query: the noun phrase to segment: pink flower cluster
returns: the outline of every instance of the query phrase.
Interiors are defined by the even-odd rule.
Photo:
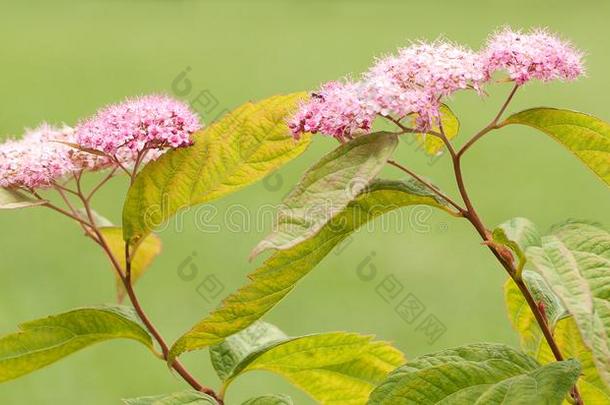
[[[128,99],[123,103],[109,106],[99,111],[94,117],[77,125],[76,130],[76,140],[79,145],[86,148],[97,150],[128,164],[136,159],[138,154],[147,150],[159,151],[169,147],[174,148],[191,145],[190,135],[201,128],[198,116],[190,110],[188,106],[183,103],[168,97],[152,95],[134,99]]]
[[[322,133],[330,135],[342,140],[344,136],[351,137],[351,134],[361,131],[369,131],[375,114],[370,112],[360,100],[361,85],[357,83],[347,82],[330,82],[322,86],[319,91],[311,95],[311,100],[303,106],[288,125],[297,138],[301,132]]]
[[[470,87],[478,88],[484,78],[482,65],[478,54],[465,48],[445,42],[437,41],[432,43],[419,42],[400,50],[397,56],[391,56],[380,60],[365,74],[365,78],[370,79],[387,76],[397,84],[404,88],[419,88],[437,96],[447,96],[458,90]]]
[[[397,54],[380,59],[364,74],[361,81],[332,82],[324,85],[306,101],[287,124],[296,138],[306,132],[327,134],[340,140],[369,132],[376,116],[384,116],[399,120],[411,115],[414,120],[414,129],[423,132],[432,129],[440,118],[439,110],[443,99],[460,90],[473,89],[480,93],[482,87],[496,71],[506,70],[513,81],[520,85],[532,79],[548,80],[559,79],[568,80],[575,79],[583,73],[582,55],[570,45],[540,30],[525,34],[505,29],[490,38],[485,49],[477,52],[447,42],[437,41],[431,43],[419,42],[400,50]]]
[[[73,142],[73,131],[70,127],[55,128],[43,123],[39,128],[28,131],[21,140],[9,140],[0,145],[0,187],[15,187],[31,189],[50,186],[56,180],[74,171],[74,164],[71,157],[74,149],[62,142]]]
[[[482,58],[485,69],[485,74],[488,79],[496,70],[506,70],[512,80],[519,84],[523,84],[533,79],[544,81],[557,80],[573,80],[584,74],[584,68],[582,62],[582,53],[577,50],[568,42],[564,42],[543,30],[536,30],[526,34],[521,32],[504,29],[490,38],[486,47],[482,53]]]
[[[147,96],[104,108],[92,118],[79,124],[75,130],[69,127],[57,128],[44,124],[32,131],[27,131],[21,140],[9,140],[0,145],[0,187],[33,189],[47,187],[73,173],[85,170],[97,170],[113,166],[118,162],[125,167],[132,167],[137,159],[144,160],[155,159],[169,149],[191,145],[191,134],[201,127],[198,116],[190,110],[186,104],[164,96]]]

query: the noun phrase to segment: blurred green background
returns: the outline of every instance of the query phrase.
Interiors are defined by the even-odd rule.
[[[547,26],[573,41],[587,53],[588,77],[575,83],[531,84],[518,94],[510,110],[542,105],[572,108],[610,119],[608,96],[610,92],[609,1],[473,1],[469,2],[331,1],[84,1],[66,2],[3,2],[0,6],[0,90],[0,136],[17,135],[43,121],[72,124],[104,105],[134,95],[156,92],[172,93],[172,81],[186,69],[193,88],[184,98],[189,101],[206,89],[219,103],[211,113],[197,107],[208,123],[224,110],[277,93],[312,89],[322,82],[365,70],[375,56],[383,55],[415,38],[435,39],[439,34],[477,48],[498,25],[510,24],[516,27]],[[468,224],[440,213],[403,211],[403,230],[397,224],[360,231],[340,253],[330,254],[267,319],[292,335],[338,330],[368,333],[392,341],[410,357],[447,347],[483,340],[516,344],[516,338],[505,316],[502,296],[503,272]],[[247,263],[248,252],[270,229],[269,217],[259,226],[237,232],[224,219],[237,203],[251,212],[266,204],[277,204],[310,164],[336,144],[319,136],[307,153],[281,170],[279,174],[213,204],[217,211],[210,221],[220,229],[203,233],[197,226],[195,212],[189,212],[162,232],[164,252],[137,287],[144,307],[166,337],[172,341],[219,303],[221,296],[206,300],[198,291],[199,284],[212,273],[224,284],[223,297],[241,285],[260,261]],[[465,160],[465,176],[481,215],[490,226],[513,216],[526,216],[545,228],[568,217],[610,222],[610,194],[605,186],[559,145],[530,129],[507,128],[482,140]],[[115,298],[114,281],[105,258],[70,221],[42,208],[0,213],[0,333],[11,333],[19,322],[90,304],[112,302]],[[120,398],[174,392],[186,386],[138,344],[126,340],[95,345],[51,366],[17,380],[0,385],[0,404],[118,404]],[[489,87],[490,96],[482,100],[471,94],[458,95],[451,104],[462,120],[460,143],[489,120],[509,90],[508,84]],[[256,372],[239,379],[228,392],[229,405],[258,394],[280,391],[294,396],[297,404],[314,403],[277,376]],[[412,292],[427,308],[419,320],[409,324],[394,312],[395,301],[388,303],[377,294],[376,285],[390,275],[404,285],[402,296]],[[434,164],[412,145],[403,144],[395,157],[455,194],[448,158],[443,157]],[[118,223],[127,183],[121,178],[101,193],[95,204],[97,210]],[[207,384],[218,385],[205,351],[183,356],[189,367]],[[434,315],[446,326],[445,334],[432,344],[416,325],[427,315]],[[186,282],[178,276],[178,266],[191,256],[199,271],[195,280]],[[356,269],[368,260],[378,270],[374,281],[359,279]]]

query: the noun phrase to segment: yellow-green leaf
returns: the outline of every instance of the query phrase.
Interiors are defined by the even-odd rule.
[[[122,400],[125,405],[202,405],[218,405],[218,403],[215,399],[204,393],[191,390],[190,390],[164,395],[151,396],[127,399]]]
[[[140,322],[131,308],[116,306],[104,306],[78,309],[21,324],[19,332],[6,335],[0,338],[0,382],[14,379],[46,366],[63,358],[74,352],[98,342],[112,339],[123,338],[138,341],[153,351],[153,345],[151,337]]]
[[[372,336],[365,336],[346,332],[324,333],[291,338],[278,336],[277,328],[269,324],[258,322],[242,332],[229,338],[221,344],[211,349],[212,360],[224,362],[219,368],[223,369],[224,390],[238,376],[249,371],[262,370],[269,371],[280,375],[307,393],[318,402],[326,404],[359,405],[365,402],[373,388],[387,377],[392,370],[404,363],[404,356],[388,343],[372,340]]]
[[[0,188],[0,209],[17,209],[39,206],[44,204],[48,202],[35,199],[18,190],[4,188]]]
[[[570,358],[578,360],[581,365],[582,370],[577,385],[582,398],[585,404],[610,404],[610,390],[601,378],[599,373],[596,368],[592,353],[585,345],[573,317],[568,317],[558,321],[553,331],[555,341],[560,348],[565,358]],[[548,364],[556,361],[554,355],[549,347],[544,340],[538,352],[537,359],[543,364]]]
[[[610,234],[600,227],[586,223],[569,222],[554,228],[551,234],[543,237],[541,247],[531,246],[526,251],[528,262],[547,282],[550,288],[559,298],[576,323],[586,346],[591,349],[594,361],[601,378],[610,388]]]
[[[418,357],[392,372],[388,378],[373,391],[367,404],[372,405],[432,405],[439,404],[508,405],[528,405],[532,404],[559,405],[566,396],[578,377],[580,369],[578,361],[570,360],[541,366],[533,359],[507,346],[499,344],[482,343],[468,345]]]
[[[518,244],[519,248],[524,252],[529,246],[540,246],[541,242],[541,236],[535,224],[526,218],[520,217],[515,217],[499,225],[498,228],[504,231],[506,238]]]
[[[257,321],[245,330],[228,337],[220,344],[210,347],[209,351],[212,364],[218,376],[224,381],[230,379],[237,367],[248,356],[276,342],[280,342],[289,339],[287,335],[274,325],[261,321]]]
[[[521,124],[535,128],[545,133],[560,143],[573,153],[603,181],[610,186],[610,124],[600,119],[590,115],[574,111],[550,108],[533,108],[515,114],[507,118],[500,126],[511,124]]]
[[[565,358],[576,358],[582,364],[582,376],[578,381],[578,386],[585,403],[610,403],[610,389],[604,379],[607,375],[606,344],[603,336],[608,334],[609,326],[603,326],[603,302],[610,292],[606,281],[608,273],[607,261],[610,257],[606,252],[610,250],[610,239],[607,232],[592,224],[571,222],[555,227],[550,235],[541,237],[534,224],[523,218],[517,218],[500,225],[524,250],[529,261],[529,267],[538,271],[524,270],[523,279],[537,302],[542,306],[556,341]],[[505,286],[505,299],[510,320],[520,336],[522,349],[545,365],[555,359],[527,303],[515,284],[510,279]],[[592,304],[602,310],[589,312],[585,309]]]
[[[249,399],[241,405],[294,405],[292,400],[289,396],[274,394],[276,395],[266,395]]]
[[[136,248],[135,253],[132,253],[131,268],[131,276],[132,284],[136,282],[150,266],[155,258],[160,254],[162,247],[160,238],[154,234],[149,234],[134,247],[131,249]],[[125,269],[125,244],[122,229],[118,227],[107,227],[99,229],[111,251],[120,264],[122,269]],[[114,270],[112,271],[116,276],[117,291],[119,303],[123,300],[125,293],[124,287],[120,279]]]
[[[565,358],[574,358],[580,362],[582,370],[577,385],[585,404],[597,404],[610,403],[610,391],[601,379],[594,362],[592,352],[584,343],[573,317],[568,314],[560,300],[551,290],[547,283],[539,274],[526,270],[523,274],[523,279],[537,301],[542,303],[555,340]],[[520,337],[522,350],[543,364],[554,363],[556,360],[523,296],[513,281],[509,279],[505,285],[505,300],[510,321]]]
[[[125,240],[131,241],[141,238],[166,221],[179,210],[218,198],[242,188],[262,178],[285,163],[301,154],[310,143],[310,136],[306,134],[298,141],[293,139],[285,122],[306,93],[295,93],[288,95],[278,95],[256,103],[246,103],[210,126],[193,135],[194,146],[170,151],[157,160],[148,164],[138,175],[128,194],[123,211],[123,230]]]
[[[338,215],[314,236],[287,250],[280,250],[264,262],[262,266],[249,276],[251,282],[224,300],[219,308],[197,324],[174,344],[170,353],[170,360],[186,351],[196,350],[221,342],[227,337],[244,329],[260,318],[272,308],[294,288],[297,282],[312,270],[330,251],[359,227],[387,212],[406,206],[423,204],[438,208],[452,214],[454,213],[446,203],[415,182],[406,182],[376,180]]]
[[[273,232],[257,245],[251,255],[254,256],[267,249],[285,250],[311,237],[338,214],[359,194],[365,189],[384,167],[397,145],[398,139],[396,134],[381,132],[361,136],[331,151],[307,171],[297,186],[284,200],[279,210]]]
[[[459,133],[460,123],[457,117],[447,105],[442,104],[440,110],[440,116],[444,134],[450,140],[456,137]],[[423,145],[426,152],[433,156],[439,155],[445,146],[444,142],[437,137],[429,134],[417,134],[418,141]],[[436,125],[431,129],[439,133],[440,129],[439,126]],[[412,119],[416,120],[416,115],[414,114]]]
[[[525,251],[529,246],[536,245],[540,245],[541,237],[536,227],[529,219],[516,217],[509,220],[499,225],[492,233],[493,241],[509,248],[517,255],[518,262],[516,265],[517,273],[517,277],[520,277],[526,262]]]
[[[522,349],[529,355],[537,358],[537,352],[541,346],[544,337],[524,297],[516,285],[509,279],[505,285],[505,299],[508,312],[511,322],[520,335],[520,341]],[[525,270],[522,275],[523,279],[532,295],[538,304],[543,307],[546,318],[551,328],[558,322],[569,315],[559,298],[554,294],[542,276],[530,270]]]

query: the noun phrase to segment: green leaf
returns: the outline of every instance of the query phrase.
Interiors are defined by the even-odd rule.
[[[162,245],[160,238],[154,234],[149,234],[135,246],[135,253],[132,252],[131,271],[132,284],[136,282],[150,266],[155,258],[161,253]],[[114,256],[118,261],[122,269],[125,269],[125,243],[123,239],[123,232],[121,228],[117,227],[100,228],[100,232],[105,240]],[[119,302],[123,300],[126,293],[122,282],[116,273],[113,268],[113,272],[116,276],[117,293]]]
[[[578,112],[551,108],[533,108],[512,115],[499,125],[500,127],[510,124],[521,124],[535,128],[547,134],[567,148],[573,153],[603,181],[610,186],[610,124],[593,116]]]
[[[254,398],[248,400],[241,405],[293,405],[293,400],[289,397],[284,395],[280,395],[276,394],[277,395],[267,395]]]
[[[451,109],[446,105],[442,103],[440,110],[440,116],[444,134],[450,140],[456,137],[458,134],[460,126],[460,122]],[[433,156],[438,155],[441,153],[445,146],[444,142],[442,140],[435,136],[427,134],[417,134],[417,137],[420,143],[423,144],[425,150],[428,154]],[[439,126],[435,126],[431,129],[439,133],[440,129]],[[418,117],[415,113],[413,116],[413,121]]]
[[[509,220],[498,225],[498,228],[503,230],[507,238],[518,244],[520,249],[524,251],[531,246],[539,246],[542,241],[542,237],[535,224],[527,218],[516,217]]]
[[[537,323],[535,318],[523,296],[516,284],[509,279],[505,285],[505,295],[507,308],[511,322],[516,329],[520,332],[521,346],[525,353],[536,358],[537,358],[537,352],[544,341],[544,337]],[[549,286],[542,276],[530,270],[525,270],[522,276],[523,280],[537,303],[543,306],[545,315],[551,329],[562,319],[570,315],[569,314],[558,297],[554,294]]]
[[[252,258],[267,249],[285,250],[313,236],[329,221],[344,210],[346,206],[368,186],[386,164],[397,145],[398,139],[395,134],[380,132],[361,136],[337,148],[326,155],[307,171],[295,189],[284,199],[277,216],[277,222],[272,233],[259,243],[252,253]]]
[[[219,308],[197,324],[177,341],[171,349],[170,360],[186,351],[197,350],[221,342],[227,337],[247,327],[260,318],[272,308],[294,288],[297,282],[307,274],[336,246],[361,226],[387,212],[406,206],[423,204],[438,208],[453,214],[446,203],[414,182],[405,182],[376,180],[338,215],[328,223],[313,237],[287,250],[278,251],[264,262],[262,266],[249,276],[251,282],[224,300]]]
[[[128,399],[122,399],[123,403],[127,405],[175,405],[190,404],[213,405],[218,405],[218,402],[213,398],[206,394],[191,390],[165,395],[151,396]]]
[[[145,236],[152,230],[166,221],[179,210],[219,198],[242,188],[264,177],[285,163],[301,154],[310,143],[310,135],[305,135],[298,142],[292,138],[285,122],[305,93],[275,96],[256,103],[246,103],[210,126],[193,135],[194,146],[170,151],[157,160],[148,164],[138,175],[128,194],[123,211],[124,240],[132,241]]]
[[[541,275],[526,269],[523,273],[523,279],[536,300],[543,303],[544,311],[555,340],[565,358],[577,359],[582,367],[581,376],[578,381],[577,385],[584,402],[594,404],[610,403],[610,391],[601,379],[594,362],[592,352],[584,343],[573,317],[569,316],[560,300],[553,292]],[[510,321],[520,336],[522,349],[541,363],[546,364],[556,362],[555,358],[542,333],[527,303],[515,283],[509,279],[505,285],[505,300]]]
[[[267,346],[272,343],[284,340],[288,338],[280,329],[273,325],[262,321],[257,321],[244,331],[230,336],[220,344],[211,347],[210,352],[211,362],[221,380],[227,380],[236,368],[238,364],[244,360],[250,354]]]
[[[74,352],[98,342],[119,338],[132,339],[142,343],[153,350],[153,345],[151,337],[137,319],[136,315],[131,308],[116,306],[103,306],[77,309],[64,313],[28,322],[20,325],[20,331],[0,338],[0,382],[11,380],[41,368],[59,360]]]
[[[526,250],[528,261],[536,271],[542,275],[552,290],[559,298],[567,310],[572,316],[581,334],[584,343],[592,352],[595,364],[601,378],[610,387],[610,234],[597,226],[585,223],[569,222],[555,228],[551,234],[543,237],[540,247],[532,246]]]
[[[516,254],[518,261],[516,268],[516,278],[522,277],[522,272],[526,263],[526,257],[525,252],[528,247],[533,246],[539,246],[541,243],[541,237],[536,226],[528,219],[520,217],[516,217],[501,224],[492,232],[493,241],[509,248]]]
[[[368,402],[371,405],[391,405],[464,404],[497,405],[520,404],[526,405],[535,404],[561,404],[578,377],[580,370],[578,362],[574,360],[563,361],[541,366],[533,359],[505,345],[484,343],[468,345],[422,356],[393,371],[387,379],[373,391]]]
[[[363,404],[373,388],[385,378],[389,372],[404,362],[403,354],[387,343],[372,340],[372,337],[343,332],[327,333],[288,338],[280,336],[276,327],[267,323],[259,322],[211,349],[211,357],[213,362],[221,361],[215,368],[222,370],[219,374],[224,381],[224,391],[233,380],[240,375],[249,371],[264,370],[279,374],[303,390],[320,403],[333,403],[349,405]]]
[[[518,243],[513,240],[509,239],[505,232],[502,228],[497,228],[492,231],[492,239],[493,243],[501,245],[510,249],[516,254],[518,259],[518,263],[516,269],[516,274],[519,279],[521,277],[521,273],[525,264],[525,254],[521,249]]]
[[[586,347],[572,316],[558,321],[554,329],[554,338],[566,358],[572,358],[577,360],[581,365],[581,376],[578,381],[577,385],[583,401],[587,404],[601,404],[610,403],[610,389],[601,378],[599,373],[596,368],[595,362],[591,350]],[[538,359],[541,363],[546,364],[554,362],[555,358],[549,346],[544,341],[538,352]]]
[[[39,206],[44,204],[48,202],[35,199],[18,190],[4,188],[0,188],[0,209],[17,209]]]
[[[540,246],[541,242],[541,236],[535,224],[526,218],[516,217],[505,222],[499,225],[498,228],[504,231],[506,238],[517,243],[520,248],[524,253],[529,246]]]

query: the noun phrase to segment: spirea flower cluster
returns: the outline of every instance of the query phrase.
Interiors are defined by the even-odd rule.
[[[74,170],[74,163],[70,157],[74,149],[60,142],[73,142],[73,129],[68,127],[57,128],[44,124],[33,130],[28,130],[21,140],[9,140],[0,145],[0,187],[22,187],[30,189],[49,186],[56,179],[63,177]]]
[[[445,41],[417,42],[393,55],[378,60],[362,77],[361,81],[332,82],[324,85],[307,100],[287,124],[296,138],[306,132],[326,134],[341,140],[370,132],[375,117],[382,116],[400,120],[410,115],[413,119],[413,129],[422,132],[428,131],[439,122],[441,101],[457,91],[471,89],[482,94],[482,86],[491,80],[494,72],[506,71],[511,79],[520,86],[533,79],[545,81],[554,80],[573,80],[584,73],[582,54],[569,43],[562,41],[543,30],[535,30],[529,33],[514,32],[507,28],[491,36],[485,47],[478,52]]]
[[[55,182],[72,174],[84,170],[94,171],[120,164],[124,167],[132,167],[137,160],[144,161],[156,158],[170,148],[176,148],[191,145],[191,134],[201,128],[199,118],[186,104],[165,96],[152,95],[133,99],[101,109],[95,116],[78,124],[75,129],[66,126],[59,128],[44,124],[34,130],[28,131],[21,140],[9,140],[0,145],[0,187],[34,189],[52,186]]]
[[[497,70],[506,70],[510,78],[518,84],[523,84],[533,79],[544,81],[559,80],[574,80],[584,73],[582,62],[582,53],[575,49],[570,43],[562,41],[543,30],[536,30],[527,34],[506,29],[491,37],[482,55],[482,59],[487,79]]]
[[[289,125],[296,137],[302,132],[319,132],[333,136],[339,139],[350,136],[358,131],[369,131],[376,114],[362,103],[359,94],[363,91],[361,83],[345,82],[330,82],[325,84],[316,92],[311,95],[311,100],[302,107]]]
[[[190,135],[200,128],[199,118],[185,104],[168,97],[155,95],[134,99],[129,99],[123,103],[107,107],[101,110],[92,118],[78,124],[76,128],[77,142],[81,146],[97,150],[112,156],[116,156],[128,151],[135,155],[147,149],[169,147],[174,148],[190,145]]]

